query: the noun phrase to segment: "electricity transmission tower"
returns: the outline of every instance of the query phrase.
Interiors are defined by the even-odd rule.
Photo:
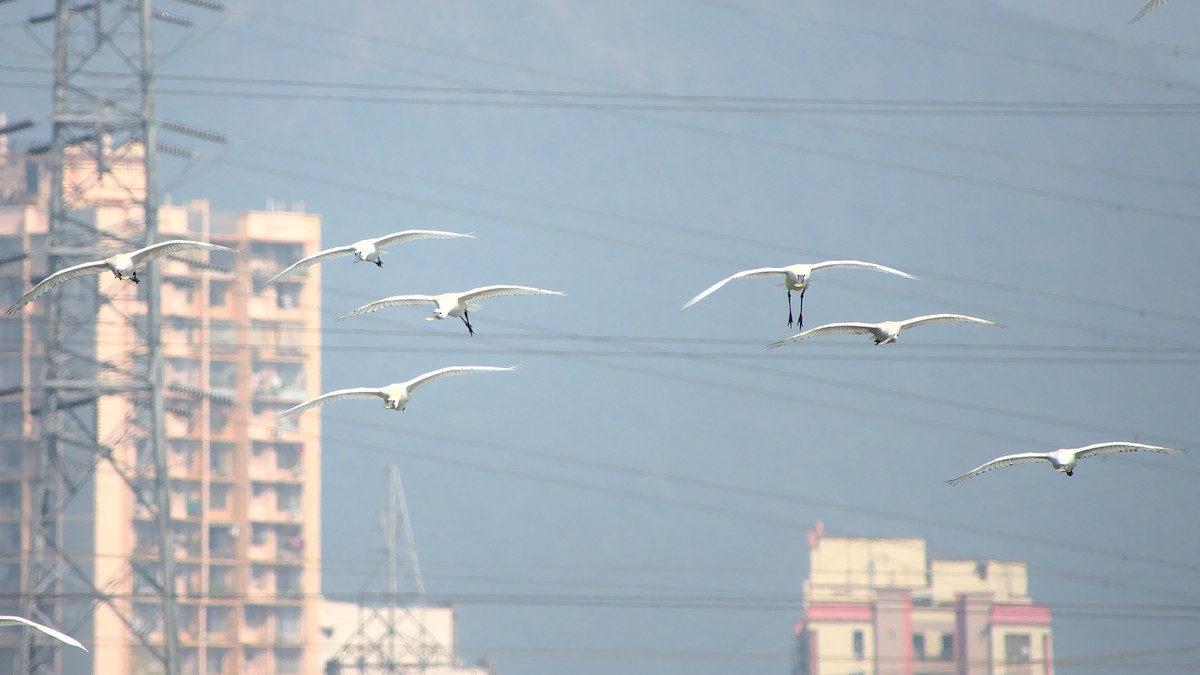
[[[390,673],[421,673],[431,666],[452,664],[455,656],[425,625],[422,610],[425,605],[425,591],[408,514],[406,499],[398,468],[393,464],[387,464],[388,504],[379,512],[379,530],[383,540],[386,590],[379,590],[378,566],[360,590],[360,623],[326,667],[326,672],[338,672],[342,669],[359,675]],[[412,589],[402,589],[406,581],[412,584]]]
[[[134,636],[153,665],[136,662],[131,667],[174,675],[180,672],[170,496],[165,431],[161,345],[160,273],[151,263],[135,292],[122,285],[116,298],[98,291],[102,284],[71,282],[43,297],[44,317],[29,320],[45,322],[42,378],[31,368],[34,383],[22,398],[32,414],[26,428],[36,458],[24,503],[20,600],[21,615],[85,636],[96,630],[100,610]],[[47,153],[50,182],[44,268],[38,252],[23,264],[27,271],[47,274],[114,249],[129,250],[158,241],[157,128],[154,103],[155,61],[151,25],[157,20],[190,27],[189,19],[152,9],[150,1],[56,0],[54,12],[30,17],[31,35],[52,26],[53,40],[38,38],[53,56],[52,141],[32,154]],[[137,557],[114,560],[103,556],[88,520],[99,521],[114,506],[94,503],[96,480],[125,482],[137,509],[151,524],[152,540]],[[27,630],[14,658],[14,673],[63,672],[58,647],[34,640],[34,632]],[[190,0],[192,5],[220,10],[217,2]],[[115,334],[129,340],[116,346]]]

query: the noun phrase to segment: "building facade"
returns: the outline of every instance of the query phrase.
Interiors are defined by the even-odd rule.
[[[885,539],[826,536],[820,522],[809,535],[810,574],[804,583],[804,615],[795,625],[794,675],[927,675],[956,673],[963,675],[1053,675],[1051,612],[1047,606],[1033,603],[1029,595],[1027,566],[1020,562],[989,560],[931,560],[924,539]]]
[[[226,215],[210,213],[207,201],[184,204],[159,208],[159,238],[199,239],[229,246],[239,253],[189,252],[161,260],[162,339],[171,516],[170,542],[176,563],[173,585],[179,598],[179,650],[182,673],[212,674],[319,673],[320,416],[304,415],[277,421],[274,414],[320,392],[320,267],[270,286],[261,280],[320,247],[321,225],[318,216],[279,209]],[[153,465],[150,445],[132,440],[128,421],[137,413],[129,396],[103,395],[95,401],[96,447],[111,455],[97,464],[69,519],[85,523],[72,547],[85,562],[94,586],[113,600],[96,606],[78,637],[90,646],[92,654],[61,669],[73,673],[85,664],[94,673],[157,673],[159,664],[137,636],[153,644],[162,641],[161,605],[156,585],[159,540],[149,504]],[[66,283],[13,315],[0,318],[0,613],[17,613],[30,530],[38,431],[34,417],[44,365],[45,306],[71,284],[94,284],[102,297],[86,345],[97,363],[118,367],[143,353],[144,339],[125,318],[145,313],[146,283],[134,284],[99,275]],[[36,255],[47,234],[47,176],[37,160],[5,152],[0,162],[0,304],[7,306],[45,273],[45,257]],[[127,186],[144,184],[136,162],[98,172],[82,153],[68,164],[76,217],[88,218],[99,231],[141,221]],[[11,672],[17,633],[0,635],[0,673]]]

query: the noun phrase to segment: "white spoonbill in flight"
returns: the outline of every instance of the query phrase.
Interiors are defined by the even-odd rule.
[[[383,247],[397,243],[423,239],[474,238],[473,234],[458,233],[435,230],[406,230],[385,235],[380,237],[364,239],[351,244],[327,249],[306,257],[286,267],[266,282],[267,284],[305,269],[314,264],[337,257],[354,256],[354,262],[372,262],[378,266],[382,266],[381,256]]]
[[[376,311],[384,307],[401,306],[412,306],[433,303],[435,306],[434,313],[425,320],[440,320],[449,317],[457,317],[461,319],[473,337],[474,331],[469,319],[469,311],[481,308],[474,301],[504,296],[521,295],[552,295],[565,296],[563,292],[547,290],[533,287],[514,285],[491,285],[456,293],[452,292],[435,295],[423,295],[417,294],[392,296],[375,301],[354,310],[340,317],[341,320]]]
[[[797,334],[771,344],[767,347],[773,349],[810,337],[833,334],[864,334],[873,336],[876,345],[887,344],[897,342],[900,331],[917,326],[934,323],[973,322],[999,327],[1005,327],[1001,324],[971,316],[956,314],[935,314],[920,316],[901,321],[886,321],[877,323],[855,322],[842,322],[826,324]]]
[[[1129,23],[1134,23],[1138,21],[1142,18],[1149,12],[1155,8],[1165,3],[1166,0],[1149,0],[1133,18]]]
[[[468,374],[479,372],[497,372],[514,370],[518,366],[508,367],[474,366],[456,366],[443,368],[428,372],[406,381],[392,384],[379,388],[354,388],[332,391],[295,406],[278,414],[278,418],[302,412],[310,408],[322,405],[336,400],[363,398],[376,398],[384,400],[384,409],[400,411],[404,410],[413,392],[422,385],[443,377]]]
[[[803,327],[803,306],[804,296],[810,284],[813,273],[823,269],[842,268],[863,269],[879,271],[914,279],[913,275],[896,269],[875,263],[853,260],[834,260],[810,264],[795,264],[782,267],[766,267],[747,270],[736,273],[714,284],[687,302],[683,307],[684,309],[698,302],[733,280],[746,278],[784,276],[783,284],[787,290],[789,308],[788,327],[793,326],[793,317],[791,296],[793,291],[800,291],[800,306],[796,321],[798,330]]]
[[[956,485],[971,477],[990,470],[1024,463],[1045,461],[1051,464],[1056,471],[1072,476],[1078,460],[1094,456],[1125,452],[1146,451],[1179,455],[1186,454],[1185,450],[1164,447],[1132,442],[1102,442],[1078,448],[1059,449],[1048,453],[1029,452],[1003,456],[986,463],[962,475],[946,482],[951,485]]]
[[[22,617],[9,615],[0,615],[0,626],[6,626],[21,625],[33,628],[66,644],[72,646],[79,648],[86,652],[89,651],[78,640],[57,630]]]
[[[66,282],[88,274],[100,274],[107,270],[112,272],[117,279],[128,279],[139,284],[136,267],[146,262],[176,252],[186,250],[208,250],[233,251],[231,248],[205,242],[186,240],[169,240],[150,245],[127,253],[119,253],[105,259],[87,262],[62,269],[48,276],[23,295],[17,302],[6,310],[6,314],[14,313],[44,293]]]

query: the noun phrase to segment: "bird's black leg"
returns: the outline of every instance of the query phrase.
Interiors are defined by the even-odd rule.
[[[793,326],[794,321],[793,320],[792,303],[791,299],[792,295],[789,287],[787,294],[789,307],[789,311],[788,324],[789,328]]]
[[[797,330],[801,330],[803,326],[803,312],[804,296],[806,292],[807,288],[806,286],[801,292],[800,297],[800,303],[799,312],[797,318]]]
[[[382,263],[380,259],[378,259],[373,262],[378,266],[376,267],[382,267]]]
[[[1073,475],[1073,469],[1066,471],[1066,475],[1071,476]]]
[[[474,333],[473,328],[469,320],[469,312],[464,311],[462,318],[464,323],[468,329],[470,335],[473,336]]]
[[[131,278],[134,283],[140,283],[140,280],[138,279],[136,271],[135,271],[131,274]]]

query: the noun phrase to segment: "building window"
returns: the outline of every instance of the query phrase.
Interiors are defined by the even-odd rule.
[[[212,483],[210,486],[210,499],[209,508],[215,511],[225,511],[229,509],[229,502],[230,486],[226,484]]]
[[[19,436],[23,433],[24,413],[20,400],[8,402],[0,403],[0,434],[12,436]]]
[[[1029,634],[1006,634],[1005,639],[1005,659],[1006,663],[1026,663],[1030,662],[1031,652],[1031,639]]]
[[[301,506],[301,486],[297,485],[279,484],[276,489],[276,508],[280,511],[294,513],[298,516]]]
[[[232,321],[220,321],[214,320],[210,325],[210,345],[214,347],[236,347],[237,337],[237,324]]]
[[[300,650],[296,649],[277,649],[275,653],[276,668],[278,673],[285,675],[297,674],[301,672],[301,657]]]
[[[282,607],[278,609],[277,637],[290,642],[296,643],[300,642],[301,636],[301,608],[297,607]]]
[[[853,652],[856,659],[861,660],[865,658],[865,649],[864,632],[861,630],[855,630],[853,634]]]
[[[210,293],[209,304],[213,307],[225,307],[228,303],[229,291],[231,287],[231,282],[226,281],[210,280]]]
[[[228,476],[232,471],[232,460],[234,445],[231,443],[212,443],[210,446],[210,469],[213,475],[218,476]]]
[[[940,659],[946,661],[953,660],[954,654],[954,633],[942,633]]]
[[[22,494],[21,483],[15,481],[9,482],[8,481],[0,483],[0,514],[16,513],[21,507]]]
[[[23,329],[22,322],[15,320],[5,320],[0,322],[0,350],[10,351],[19,351],[23,342]]]
[[[20,587],[20,565],[16,563],[10,564],[0,565],[0,590],[9,593],[16,593]]]
[[[211,388],[230,392],[236,388],[238,373],[237,363],[232,361],[210,361],[210,380],[209,384]]]
[[[221,675],[224,671],[224,662],[228,649],[224,649],[209,647],[207,651],[206,672],[207,675]]]
[[[299,304],[300,284],[294,283],[276,283],[277,303],[277,307],[283,309],[296,308]]]
[[[926,647],[924,634],[920,633],[913,633],[912,638],[913,654],[915,659],[922,660],[926,659]]]

